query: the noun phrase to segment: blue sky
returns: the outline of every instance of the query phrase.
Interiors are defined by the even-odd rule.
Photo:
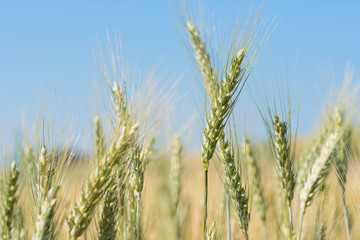
[[[83,133],[91,127],[92,117],[100,105],[98,100],[104,89],[95,87],[94,80],[98,75],[92,47],[95,38],[100,39],[100,43],[105,47],[106,29],[112,37],[120,35],[126,63],[136,67],[145,73],[159,64],[159,71],[165,72],[164,83],[168,80],[167,75],[186,73],[176,89],[176,96],[182,96],[187,93],[178,104],[178,127],[186,123],[197,110],[194,103],[197,99],[196,94],[189,93],[195,80],[189,56],[180,38],[168,8],[173,5],[172,1],[1,1],[0,6],[0,108],[1,112],[0,125],[0,140],[5,139],[19,129],[23,120],[29,127],[33,126],[36,107],[35,102],[52,99],[60,123],[68,113],[76,118],[75,132]],[[291,77],[296,76],[296,94],[300,95],[300,104],[299,133],[303,134],[313,129],[319,117],[319,108],[324,103],[322,98],[331,84],[340,87],[346,65],[349,61],[355,72],[355,82],[360,68],[360,14],[360,3],[356,1],[269,1],[265,3],[264,15],[271,19],[275,17],[278,24],[264,48],[257,65],[265,75],[273,65],[281,72],[289,72]],[[204,1],[216,24],[226,23],[223,32],[229,32],[241,5],[238,1],[222,1],[211,0]],[[196,145],[199,141],[198,121],[194,121],[193,133],[190,142]],[[251,118],[257,119],[257,111],[250,111]],[[262,128],[254,132],[259,135],[266,130]],[[244,105],[242,109],[250,109]]]

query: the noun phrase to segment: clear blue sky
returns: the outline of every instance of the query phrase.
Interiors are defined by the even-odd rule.
[[[32,127],[36,100],[54,98],[57,113],[60,123],[69,110],[71,115],[77,115],[76,132],[85,132],[91,125],[98,98],[92,96],[99,93],[94,84],[96,69],[91,41],[97,36],[103,44],[107,28],[113,37],[115,32],[121,37],[126,64],[135,65],[145,73],[160,63],[160,70],[177,74],[186,73],[183,80],[176,89],[177,95],[181,96],[190,90],[194,81],[193,69],[188,55],[172,20],[167,6],[171,5],[171,1],[90,1],[1,1],[0,6],[0,136],[1,141],[14,130],[18,131],[22,120]],[[346,63],[351,62],[356,79],[360,70],[360,3],[356,1],[269,1],[265,3],[266,9],[264,14],[272,19],[276,14],[278,25],[266,45],[259,61],[260,68],[267,72],[271,62],[283,71],[296,72],[296,90],[301,97],[299,127],[300,134],[310,132],[319,116],[318,110],[324,87],[328,90],[328,83],[334,83],[340,87]],[[223,1],[212,0],[205,1],[217,24],[226,23],[225,31],[231,31],[231,24],[234,20],[240,6],[239,1]],[[179,125],[184,124],[197,110],[194,106],[194,96],[188,93],[179,104]],[[192,142],[197,143],[199,139],[197,127],[195,125]],[[250,113],[256,115],[256,110]],[[320,72],[325,73],[322,78]]]

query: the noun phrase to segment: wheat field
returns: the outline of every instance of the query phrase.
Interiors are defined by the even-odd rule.
[[[322,109],[321,118],[314,132],[298,137],[296,131],[295,107],[288,87],[281,86],[269,91],[256,81],[255,66],[276,24],[272,21],[265,21],[261,14],[262,5],[248,13],[235,25],[230,41],[222,43],[221,54],[216,52],[204,24],[191,8],[183,5],[180,19],[175,21],[184,44],[184,51],[189,51],[194,73],[200,80],[202,87],[198,92],[200,139],[201,149],[190,151],[186,148],[186,136],[182,130],[164,131],[171,122],[166,114],[176,81],[168,89],[160,91],[154,75],[150,74],[141,86],[132,83],[132,76],[122,65],[117,50],[109,41],[106,54],[100,53],[99,68],[103,75],[102,83],[108,87],[103,97],[105,115],[94,114],[90,140],[92,146],[81,151],[81,143],[74,144],[72,134],[57,135],[45,109],[38,115],[35,133],[25,131],[14,139],[15,147],[2,155],[1,208],[1,239],[202,239],[360,239],[360,224],[355,220],[360,217],[359,136],[356,114],[357,87],[350,87],[350,78],[345,77],[343,89],[329,100],[326,108]],[[240,135],[237,127],[246,126],[236,115],[236,105],[244,106],[239,97],[246,91],[250,95],[268,138],[257,139],[249,134]],[[252,131],[243,128],[245,133]],[[279,82],[284,85],[290,82]]]

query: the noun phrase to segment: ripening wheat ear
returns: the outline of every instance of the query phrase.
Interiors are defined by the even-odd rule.
[[[341,117],[338,109],[336,108],[333,113],[334,125],[332,132],[328,134],[327,138],[321,149],[320,154],[315,161],[308,176],[307,180],[304,185],[300,192],[300,214],[298,234],[297,239],[300,240],[301,238],[302,223],[303,217],[305,213],[306,208],[311,204],[313,198],[322,182],[325,180],[328,174],[329,170],[330,163],[329,159],[331,155],[335,148],[342,131],[336,123],[341,122]]]
[[[231,145],[229,141],[225,141],[225,137],[224,133],[222,133],[219,140],[221,152],[221,159],[224,171],[225,182],[229,191],[231,199],[233,204],[236,217],[245,239],[248,239],[248,227],[250,219],[250,215],[248,207],[248,198],[246,193],[246,189],[242,185],[242,181],[238,169],[236,169],[233,151]]]
[[[159,164],[156,170],[157,172],[157,199],[158,225],[160,232],[159,239],[171,239],[178,240],[182,239],[181,235],[181,231],[180,218],[177,211],[176,204],[174,207],[174,189],[171,189],[176,185],[181,183],[175,183],[171,181],[178,181],[177,174],[179,174],[178,169],[174,171],[172,164],[179,164],[180,157],[178,154],[181,153],[181,148],[179,149],[181,142],[178,137],[174,137],[173,143],[172,156],[171,156],[169,172],[166,174],[164,174],[164,165]],[[179,158],[179,159],[174,159],[172,158]]]
[[[80,200],[74,205],[73,209],[69,214],[67,220],[68,228],[68,239],[76,239],[81,236],[88,226],[94,214],[94,212],[102,196],[108,189],[108,179],[119,159],[127,150],[132,142],[139,124],[136,124],[131,127],[123,128],[119,137],[115,138],[97,166],[92,172],[83,189],[80,196]]]
[[[60,151],[55,151],[55,147],[50,147],[49,150],[43,144],[38,158],[37,171],[38,175],[37,190],[34,195],[37,200],[37,204],[34,230],[32,236],[32,240],[44,240],[56,238],[57,234],[60,229],[61,223],[63,219],[61,215],[56,214],[59,200],[60,187],[61,187],[65,173],[74,156],[74,152],[69,150],[69,141],[63,145],[60,145]]]
[[[273,136],[274,151],[275,153],[278,176],[280,183],[285,199],[286,204],[289,210],[288,212],[289,214],[288,220],[283,227],[283,231],[285,236],[289,239],[293,239],[294,233],[292,215],[292,211],[291,206],[294,194],[295,182],[295,174],[291,152],[290,145],[288,137],[288,132],[287,125],[286,121],[281,121],[276,113],[274,114],[273,131],[274,131]]]
[[[17,200],[17,198],[16,194],[18,186],[19,172],[14,161],[11,164],[8,181],[7,181],[6,185],[6,189],[4,194],[4,198],[2,214],[1,219],[1,238],[4,239],[11,239],[11,232],[13,221],[13,217],[14,207]]]
[[[219,239],[219,233],[216,231],[218,231],[217,227],[217,223],[216,221],[212,221],[212,224],[211,224],[208,232],[206,238],[206,240],[215,240]]]
[[[182,158],[182,144],[181,140],[177,137],[175,137],[172,144],[172,154],[170,160],[170,167],[169,184],[169,188],[172,194],[171,195],[174,207],[176,210],[179,201],[179,197],[181,188],[181,181],[180,183],[181,178]]]
[[[109,188],[105,195],[104,199],[100,206],[100,215],[99,226],[98,239],[101,240],[114,239],[116,238],[117,230],[117,214],[118,210],[117,195],[118,193],[116,178],[117,177],[113,176],[112,177]]]
[[[206,235],[207,204],[207,188],[208,170],[210,161],[214,153],[219,136],[223,130],[226,122],[226,119],[231,112],[236,101],[237,96],[236,91],[240,84],[242,80],[243,73],[241,71],[240,66],[244,58],[244,51],[241,49],[232,61],[229,71],[226,75],[221,84],[218,97],[214,99],[214,103],[211,107],[211,110],[210,114],[207,118],[207,124],[203,127],[203,131],[204,135],[202,145],[202,160],[205,173],[205,182],[204,213],[204,238]]]
[[[26,224],[23,213],[22,214],[22,209],[18,208],[19,209],[14,209],[17,210],[13,213],[14,215],[14,222],[12,230],[12,238],[18,240],[27,240],[28,238],[27,233],[28,233]]]
[[[214,101],[214,105],[211,106],[211,110],[210,114],[207,119],[207,125],[203,128],[204,135],[204,139],[202,145],[202,160],[205,170],[209,169],[209,164],[212,157],[214,153],[218,139],[225,125],[226,119],[231,112],[236,99],[233,98],[240,83],[242,79],[239,79],[242,69],[241,71],[240,67],[244,58],[244,50],[240,50],[237,54],[232,60],[232,63],[228,72],[223,80],[222,80],[220,88],[219,95]]]
[[[103,134],[101,120],[99,116],[97,116],[94,118],[95,136],[96,156],[98,160],[101,158],[104,147],[104,138],[103,140],[104,135]]]
[[[191,44],[195,55],[195,58],[200,68],[203,79],[205,83],[206,91],[209,96],[210,101],[214,104],[214,99],[218,96],[219,92],[218,79],[211,61],[211,57],[209,53],[207,53],[205,45],[200,36],[200,35],[193,24],[190,19],[188,19],[187,26],[187,30],[190,37]]]
[[[52,173],[50,169],[49,171],[50,165],[50,158],[47,154],[47,150],[45,146],[43,146],[41,150],[41,151],[38,164],[38,169],[39,179],[37,193],[38,191],[37,201],[39,205],[38,208],[39,213],[40,212],[41,204],[40,206],[41,201],[45,198],[49,189],[51,185]]]
[[[141,218],[140,220],[141,199],[144,183],[144,174],[146,167],[146,165],[153,154],[153,147],[155,142],[154,140],[147,143],[146,140],[143,147],[139,143],[135,143],[131,149],[131,153],[130,157],[131,157],[129,181],[129,186],[132,192],[136,202],[135,217],[135,235],[136,239],[141,239]]]
[[[204,240],[206,237],[207,225],[207,208],[208,186],[208,170],[210,162],[214,154],[219,137],[225,126],[227,119],[231,113],[242,89],[253,67],[252,64],[264,40],[257,37],[262,35],[255,33],[258,22],[256,16],[254,23],[249,25],[245,24],[245,29],[241,34],[240,39],[236,39],[236,25],[229,51],[225,55],[224,67],[214,66],[211,59],[211,55],[206,49],[205,44],[198,31],[191,20],[187,11],[185,10],[187,17],[187,22],[186,27],[190,42],[193,49],[196,62],[199,66],[210,104],[209,112],[204,113],[206,121],[202,127],[203,132],[202,145],[202,155],[201,155],[204,171],[204,209],[203,234]],[[224,75],[219,77],[214,69],[218,69]],[[253,53],[249,48],[255,47]],[[240,49],[240,40],[243,43]],[[252,39],[254,37],[257,39]],[[257,46],[252,46],[254,44]]]
[[[266,224],[266,207],[264,195],[262,186],[261,185],[260,173],[260,169],[254,155],[253,151],[253,147],[250,142],[245,135],[244,137],[243,148],[243,153],[245,157],[245,162],[247,166],[247,171],[249,182],[252,188],[252,194],[254,202],[255,207],[263,224],[264,234],[264,239],[268,238],[267,237]]]
[[[39,240],[52,239],[54,232],[53,219],[55,212],[55,208],[57,200],[57,194],[59,189],[58,185],[53,186],[53,174],[55,170],[50,166],[52,161],[50,155],[48,155],[47,150],[44,145],[41,149],[38,164],[37,162],[38,170],[37,168],[38,178],[37,187],[34,195],[37,206],[36,211],[36,218],[35,229],[34,233],[32,237],[33,240]]]
[[[57,195],[60,187],[58,186],[53,186],[47,191],[47,195],[41,203],[40,212],[37,217],[37,219],[35,225],[35,231],[33,235],[32,240],[42,240],[53,239],[54,232],[54,227],[52,226],[52,222],[55,214],[57,199]]]
[[[345,187],[347,176],[349,156],[347,152],[350,148],[351,137],[352,133],[352,127],[346,126],[343,134],[335,148],[333,156],[334,158],[338,181],[342,190],[342,200],[343,206],[344,218],[347,240],[350,240],[350,231],[348,217],[348,213],[346,204],[345,191]],[[340,120],[337,124],[339,128],[343,128],[344,122]],[[345,111],[341,111],[341,112],[342,119]]]
[[[141,226],[140,222],[141,218],[140,214],[141,202],[141,198],[144,182],[144,174],[146,166],[153,152],[154,139],[148,142],[147,142],[145,136],[142,140],[140,133],[135,134],[133,139],[130,143],[128,157],[130,160],[128,164],[128,168],[126,173],[129,177],[128,182],[129,197],[134,198],[134,204],[130,204],[129,211],[127,213],[129,222],[135,219],[135,224],[134,224],[124,228],[128,228],[127,232],[134,232],[135,236],[131,236],[137,239],[141,239]],[[115,104],[116,120],[115,126],[120,127],[124,127],[137,118],[140,114],[135,102],[135,106],[129,106],[126,97],[125,89],[120,89],[120,88],[115,81],[111,89],[113,100]],[[144,115],[144,119],[141,118],[143,124],[148,116]],[[124,179],[122,179],[119,184],[125,184]],[[141,109],[142,106],[137,106]],[[136,228],[134,229],[129,229],[130,228]],[[120,176],[124,177],[124,175]]]
[[[116,171],[112,172],[110,177],[108,191],[106,191],[104,198],[100,205],[100,209],[98,237],[99,240],[111,239],[115,239],[117,233],[118,207],[118,197],[117,176],[117,172],[122,172],[125,165],[124,161],[124,156],[122,156],[119,162],[115,168]],[[103,133],[100,119],[97,115],[94,120],[95,132],[96,156],[98,161],[100,161],[102,157],[102,153],[104,148]],[[124,195],[124,192],[119,193]]]
[[[315,221],[313,228],[313,235],[312,239],[316,239],[323,240],[328,239],[326,235],[327,226],[326,211],[327,206],[328,202],[327,203],[328,193],[327,188],[325,183],[323,182],[319,188],[319,192],[317,201],[317,205]]]

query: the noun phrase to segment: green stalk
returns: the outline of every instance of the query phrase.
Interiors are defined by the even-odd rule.
[[[204,216],[203,223],[203,239],[206,240],[207,234],[207,208],[208,190],[208,169],[205,169],[204,172],[205,181],[204,192],[204,211],[203,218]]]
[[[293,231],[294,228],[293,227],[292,210],[291,204],[288,208],[289,214],[289,222],[291,227],[291,231]]]
[[[229,191],[226,186],[226,210],[227,226],[227,240],[231,240],[231,229],[230,216],[231,218],[230,213],[230,204]]]
[[[342,201],[343,205],[344,219],[346,232],[347,240],[350,240],[350,232],[348,218],[348,214],[346,206],[345,191],[345,189],[343,189],[342,192]]]
[[[304,211],[302,211],[300,215],[299,224],[298,232],[297,239],[298,240],[302,239],[301,238],[302,225],[304,213]]]
[[[135,236],[136,234],[136,239],[139,240],[141,239],[140,236],[139,216],[140,204],[140,195],[139,195],[136,200],[136,229]]]

